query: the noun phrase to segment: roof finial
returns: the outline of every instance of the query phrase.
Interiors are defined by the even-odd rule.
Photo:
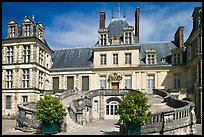
[[[125,11],[124,9],[124,13],[123,17],[125,18]]]

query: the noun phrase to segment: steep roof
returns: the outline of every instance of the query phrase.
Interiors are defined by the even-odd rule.
[[[123,28],[127,27],[130,25],[124,20],[115,20],[111,21],[107,28],[108,29],[109,41],[111,40],[112,36],[123,36],[124,35],[123,30]]]
[[[74,48],[72,49],[68,49],[54,50],[54,52],[52,56],[53,65],[52,65],[51,69],[64,69],[64,68],[68,69],[81,68],[81,69],[86,68],[91,68],[92,66],[92,57],[93,59],[92,53],[92,49],[90,48]]]
[[[140,55],[141,64],[144,64],[145,56],[146,55],[145,52],[147,49],[155,49],[156,51],[156,59],[158,64],[166,64],[170,64],[171,58],[171,50],[175,48],[176,48],[176,44],[175,46],[172,41],[165,41],[163,42],[159,42],[145,43],[141,44],[141,48]],[[166,62],[164,63],[165,62],[161,62],[161,58],[165,58],[166,60]]]

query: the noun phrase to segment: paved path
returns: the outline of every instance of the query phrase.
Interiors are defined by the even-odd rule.
[[[119,126],[117,125],[116,124],[117,121],[115,120],[103,120],[99,121],[95,121],[90,123],[86,126],[79,128],[73,131],[67,132],[62,132],[55,134],[58,135],[119,135]],[[8,120],[2,119],[2,135],[33,135],[36,133],[30,132],[24,132],[17,130],[15,130],[15,120]],[[202,124],[196,124],[196,135],[202,135]]]

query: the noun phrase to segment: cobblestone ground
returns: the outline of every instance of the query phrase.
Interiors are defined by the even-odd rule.
[[[95,121],[91,123],[90,123],[86,126],[80,128],[73,131],[67,132],[63,132],[56,134],[59,135],[119,135],[119,126],[117,125],[116,124],[117,121],[115,120],[103,120],[101,121]],[[2,135],[33,135],[36,133],[30,132],[24,132],[17,130],[15,130],[15,120],[10,120],[2,119]],[[196,124],[196,135],[202,135],[202,124]]]

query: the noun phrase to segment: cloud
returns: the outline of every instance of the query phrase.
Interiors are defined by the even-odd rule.
[[[57,16],[56,16],[52,22],[52,25],[46,28],[45,34],[46,40],[47,38],[48,43],[53,49],[64,48],[83,47],[87,47],[94,46],[97,41],[98,37],[98,26],[97,19],[93,16],[95,15],[88,15],[81,13],[67,13],[69,14],[65,14]]]
[[[45,37],[48,43],[52,49],[68,48],[83,47],[89,47],[94,46],[98,39],[99,16],[99,12],[93,12],[88,14],[84,13],[74,12],[70,12],[62,15],[55,16],[50,26],[46,27],[45,33]],[[140,43],[153,42],[166,41],[170,41],[174,39],[174,35],[179,26],[184,26],[184,40],[186,40],[189,35],[192,28],[192,19],[191,17],[193,9],[189,10],[190,9],[183,9],[177,12],[173,11],[178,9],[178,5],[170,6],[165,6],[161,8],[156,5],[146,4],[151,7],[148,11],[147,6],[141,7],[140,16]],[[135,22],[134,15],[135,7],[131,6],[126,11],[126,19],[128,23],[134,27]],[[112,10],[111,9],[105,10],[106,14],[106,27],[110,23]]]

